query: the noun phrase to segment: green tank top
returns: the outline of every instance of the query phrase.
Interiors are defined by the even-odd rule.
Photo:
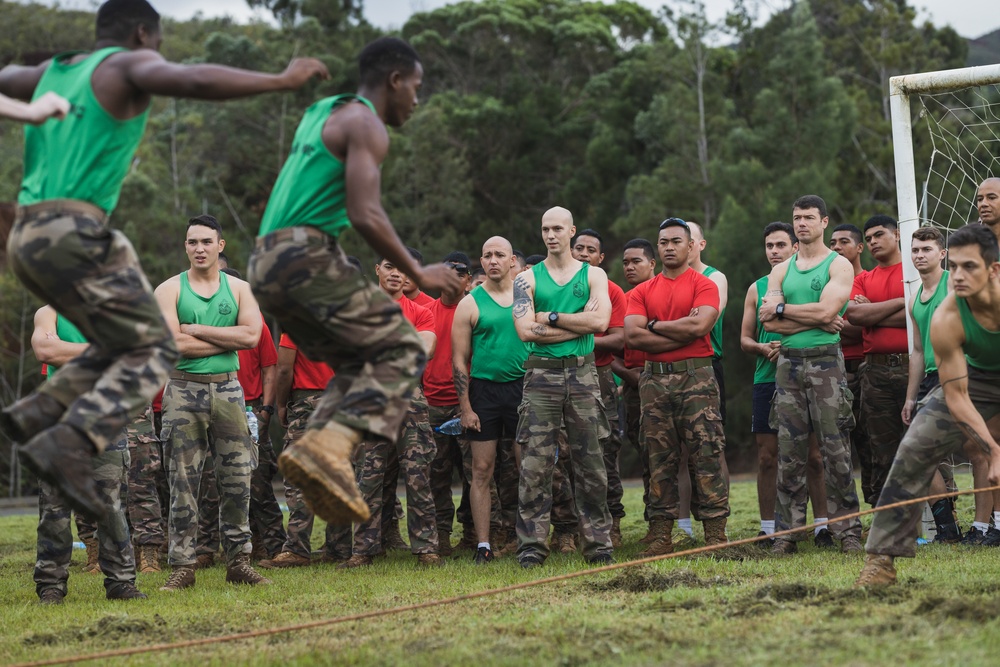
[[[722,309],[717,320],[710,333],[710,339],[713,350],[714,357],[718,359],[723,359],[722,338],[722,332],[725,309]],[[715,268],[707,265],[702,273],[706,278],[719,271]]]
[[[996,332],[985,329],[975,318],[965,298],[956,298],[956,301],[965,333],[966,342],[963,348],[968,365],[982,371],[994,373],[1000,372],[1000,332]]]
[[[944,271],[933,295],[925,302],[920,302],[923,289],[922,284],[918,289],[913,305],[913,318],[919,329],[923,348],[925,373],[929,374],[937,370],[930,335],[930,330],[932,315],[947,295],[947,283],[949,275],[949,271]]]
[[[22,206],[55,199],[72,199],[91,203],[110,214],[117,204],[121,187],[143,134],[149,113],[148,107],[142,114],[127,120],[117,120],[103,109],[94,94],[91,83],[93,71],[109,56],[128,49],[120,47],[111,47],[97,51],[75,64],[68,63],[79,52],[56,55],[35,89],[35,99],[50,91],[61,95],[73,104],[69,113],[63,121],[49,120],[39,126],[26,126],[25,132],[24,176],[18,200]]]
[[[775,382],[776,363],[758,355],[756,359],[756,365],[754,375],[754,384]],[[758,318],[756,332],[756,338],[758,343],[768,343],[781,340],[781,334],[765,331],[762,324]],[[755,282],[757,294],[757,311],[759,312],[763,298],[766,293],[769,276],[764,276]]]
[[[196,293],[190,286],[187,271],[180,275],[181,286],[177,306],[179,324],[201,324],[209,326],[224,327],[236,325],[238,314],[238,306],[229,286],[227,274],[220,272],[220,285],[215,294],[207,298]],[[190,373],[205,374],[214,374],[232,372],[239,369],[238,353],[233,350],[207,357],[190,359],[182,358],[177,365],[178,370]]]
[[[525,373],[523,364],[528,355],[528,346],[517,335],[512,314],[512,306],[501,307],[482,286],[477,286],[471,293],[479,311],[478,320],[472,332],[472,356],[470,377],[501,383],[522,380]]]
[[[797,252],[790,261],[787,272],[782,284],[786,304],[806,304],[818,302],[824,288],[829,281],[829,269],[837,254],[831,251],[829,255],[818,265],[804,272],[798,270],[796,266]],[[781,336],[782,345],[791,348],[806,348],[837,344],[841,341],[839,333],[829,333],[816,327],[796,334]],[[846,303],[840,312],[841,316],[846,309]]]
[[[365,98],[350,93],[320,100],[307,109],[296,132],[290,153],[280,173],[269,200],[260,226],[259,235],[264,236],[282,228],[297,226],[313,226],[335,238],[351,225],[346,208],[346,190],[344,174],[344,163],[331,153],[322,140],[323,127],[336,107],[357,99],[376,114],[373,104]]]
[[[536,312],[578,313],[583,311],[590,297],[588,274],[589,264],[583,262],[580,269],[566,285],[558,285],[552,278],[543,262],[532,267],[535,280],[534,300]],[[557,358],[588,355],[594,352],[594,338],[591,333],[571,340],[557,343],[547,344],[532,343],[529,349],[531,353],[542,357]]]
[[[76,326],[62,315],[57,313],[57,320],[56,335],[62,341],[72,343],[90,343]],[[49,376],[59,368],[49,364],[45,364],[45,375]]]

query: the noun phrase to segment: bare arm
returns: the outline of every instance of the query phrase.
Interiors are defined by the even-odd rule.
[[[748,354],[767,357],[772,360],[777,354],[781,344],[767,343],[761,343],[757,341],[757,294],[755,284],[751,284],[745,296],[743,317],[741,327],[740,345],[742,351]]]
[[[533,299],[534,277],[532,272],[521,272],[514,280],[513,289],[513,313],[515,328],[520,339],[525,342],[542,343],[557,343],[575,339],[581,336],[562,328],[556,328],[535,321],[535,311]]]
[[[694,310],[694,314],[676,320],[664,321],[657,321],[652,329],[655,334],[685,345],[710,333],[718,318],[720,311],[707,306],[703,306]]]
[[[0,94],[8,96],[17,100],[29,101],[33,96],[38,83],[52,61],[48,60],[36,66],[9,65],[0,70]]]
[[[278,351],[278,361],[276,366],[274,386],[276,411],[282,426],[287,428],[288,424],[287,413],[287,405],[290,397],[295,359],[297,355],[297,350],[279,346]]]
[[[190,359],[209,357],[229,350],[181,331],[181,327],[177,314],[177,301],[179,293],[179,278],[175,277],[166,281],[157,287],[154,293],[161,311],[170,330],[177,344],[178,349],[182,357]]]
[[[0,94],[0,117],[37,125],[42,123],[50,118],[63,119],[70,108],[69,102],[55,93],[48,92],[33,102],[27,103],[15,100]]]
[[[433,357],[436,347],[436,334],[432,331],[419,331],[418,335],[421,340],[429,361]]]
[[[614,357],[611,364],[612,370],[615,374],[622,378],[623,382],[632,387],[637,387],[639,380],[640,370],[626,367],[622,359]]]
[[[611,304],[608,292],[608,284],[607,277],[603,270],[592,266],[588,271],[588,278],[591,296],[584,310],[578,313],[559,313],[558,328],[573,332],[579,336],[604,332],[608,327],[611,316]],[[536,323],[548,326],[549,312],[537,312],[535,318]]]
[[[909,425],[915,408],[916,398],[919,391],[919,386],[925,375],[925,359],[920,330],[916,321],[912,316],[912,300],[908,311],[913,327],[913,351],[909,358],[908,378],[905,403],[901,414],[904,424]]]
[[[57,367],[61,367],[84,351],[89,345],[85,343],[75,343],[64,341],[58,338],[57,329],[57,312],[50,306],[44,306],[34,313],[34,328],[31,338],[31,345],[37,359],[43,363]]]
[[[466,295],[457,307],[451,333],[453,374],[454,382],[459,401],[461,421],[463,428],[479,432],[480,428],[479,418],[472,408],[468,392],[469,386],[469,376],[472,352],[472,334],[475,321],[479,313],[473,297]]]
[[[844,317],[856,326],[867,327],[881,326],[886,327],[905,328],[906,322],[905,299],[901,297],[880,302],[858,303],[850,301]]]
[[[654,354],[672,351],[687,345],[698,336],[690,339],[677,339],[658,334],[660,322],[657,322],[654,326],[658,333],[651,332],[647,329],[648,317],[640,315],[630,315],[625,318],[625,330],[626,340],[630,348]],[[702,308],[698,314],[684,319],[692,319],[692,327],[704,328],[703,336],[712,329],[717,312],[711,308]]]
[[[624,345],[624,327],[615,327],[607,330],[606,335],[599,337],[595,337],[595,350],[600,352],[621,353]]]
[[[237,322],[236,326],[221,327],[199,324],[179,324],[179,331],[228,351],[253,348],[259,343],[263,324],[258,304],[253,296],[248,283],[229,276],[229,284],[236,297],[238,309]]]
[[[829,280],[821,293],[819,302],[804,304],[786,304],[783,318],[815,328],[828,324],[837,316],[849,299],[854,277],[852,265],[845,258],[837,256],[831,263],[829,273]],[[767,331],[774,331],[766,326],[768,321],[778,318],[775,311],[778,300],[777,295],[772,294],[773,290],[781,291],[781,286],[787,267],[787,260],[773,269],[768,286],[768,292],[763,301],[759,315]],[[771,284],[780,268],[781,281]],[[784,302],[783,292],[780,299]]]

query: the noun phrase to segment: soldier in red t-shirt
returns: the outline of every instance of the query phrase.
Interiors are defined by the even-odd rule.
[[[726,442],[721,420],[719,388],[712,365],[714,353],[710,338],[719,310],[719,291],[714,282],[689,267],[688,258],[693,242],[688,224],[679,218],[669,218],[659,225],[658,248],[663,266],[661,274],[631,290],[625,321],[626,338],[630,346],[647,353],[640,381],[641,433],[648,445],[650,461],[650,524],[654,539],[643,553],[644,557],[671,553],[673,549],[671,534],[674,522],[679,516],[678,474],[682,449],[686,446],[692,487],[692,515],[703,523],[707,546],[727,542],[725,530],[729,510],[729,490],[719,462]]]
[[[864,235],[870,252],[878,263],[876,267],[855,276],[852,294],[845,316],[852,324],[863,327],[863,348],[865,360],[861,370],[861,415],[870,439],[870,456],[861,459],[862,470],[869,470],[863,477],[862,489],[866,503],[876,505],[906,427],[902,419],[902,411],[905,405],[909,366],[905,300],[899,236],[896,220],[886,215],[875,215],[864,224]]]

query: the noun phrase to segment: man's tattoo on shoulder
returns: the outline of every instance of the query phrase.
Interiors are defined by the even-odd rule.
[[[516,320],[523,317],[528,311],[532,304],[532,300],[528,292],[528,283],[523,277],[519,276],[514,280],[513,287],[513,315]]]

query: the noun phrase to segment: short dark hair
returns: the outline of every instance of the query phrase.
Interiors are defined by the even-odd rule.
[[[871,228],[881,226],[887,229],[892,230],[898,229],[898,224],[896,220],[890,216],[882,214],[878,214],[869,218],[864,225],[863,229],[865,233]]]
[[[815,208],[819,211],[821,219],[828,216],[826,203],[822,198],[816,195],[806,195],[798,198],[793,204],[793,210],[797,209],[804,210]]]
[[[363,272],[363,267],[361,262],[359,258],[349,254],[346,258],[347,262],[356,268],[359,272]]]
[[[763,231],[763,238],[766,239],[770,235],[774,233],[783,232],[789,236],[792,244],[799,242],[794,232],[794,229],[791,224],[780,221],[776,221],[766,225]]]
[[[228,267],[220,270],[220,271],[238,279],[242,279],[242,274],[238,270]]]
[[[578,232],[572,240],[572,244],[575,244],[579,237],[584,236],[588,236],[597,239],[599,246],[599,252],[603,254],[603,239],[599,232],[591,228],[587,228]]]
[[[128,40],[140,25],[145,25],[152,33],[160,30],[160,14],[145,0],[109,0],[98,8],[96,19],[96,39],[101,40],[108,39],[123,43]]]
[[[470,275],[472,279],[474,279],[480,276],[486,276],[484,269],[479,266],[471,271]]]
[[[189,229],[193,226],[204,226],[215,230],[218,234],[219,238],[221,238],[223,233],[222,227],[218,220],[213,216],[207,214],[203,214],[190,218],[189,217],[187,228]]]
[[[950,234],[948,241],[948,248],[964,247],[974,245],[979,245],[980,253],[988,266],[998,261],[1000,257],[1000,247],[994,233],[986,226],[980,223],[974,223],[965,226]]]
[[[512,254],[520,263],[523,266],[526,262],[526,257],[523,252],[517,249],[513,249]]]
[[[525,261],[526,265],[536,265],[543,262],[547,257],[544,255],[538,254],[534,254],[526,257]]]
[[[360,79],[362,84],[373,86],[379,85],[394,71],[400,71],[407,75],[412,72],[420,61],[419,54],[406,42],[396,37],[383,37],[373,41],[363,48],[359,56]]]
[[[929,226],[923,226],[914,231],[912,237],[917,240],[924,241],[934,241],[940,248],[944,249],[946,246],[945,238],[942,232],[937,228]]]
[[[692,239],[690,228],[687,222],[680,218],[676,217],[672,217],[666,219],[659,224],[658,230],[661,231],[670,227],[680,227],[684,229],[688,239]]]
[[[843,223],[837,226],[831,231],[836,232],[842,231],[850,233],[856,244],[863,244],[863,232],[856,226],[849,223]]]
[[[410,254],[417,262],[422,264],[424,260],[422,253],[418,250],[412,247],[407,247],[407,249]]]
[[[655,261],[655,252],[652,244],[647,240],[643,238],[634,238],[626,243],[623,248],[623,252],[629,249],[641,249],[647,258]]]
[[[460,251],[455,251],[448,253],[441,262],[447,263],[464,264],[466,267],[470,267],[471,262],[467,254]]]

